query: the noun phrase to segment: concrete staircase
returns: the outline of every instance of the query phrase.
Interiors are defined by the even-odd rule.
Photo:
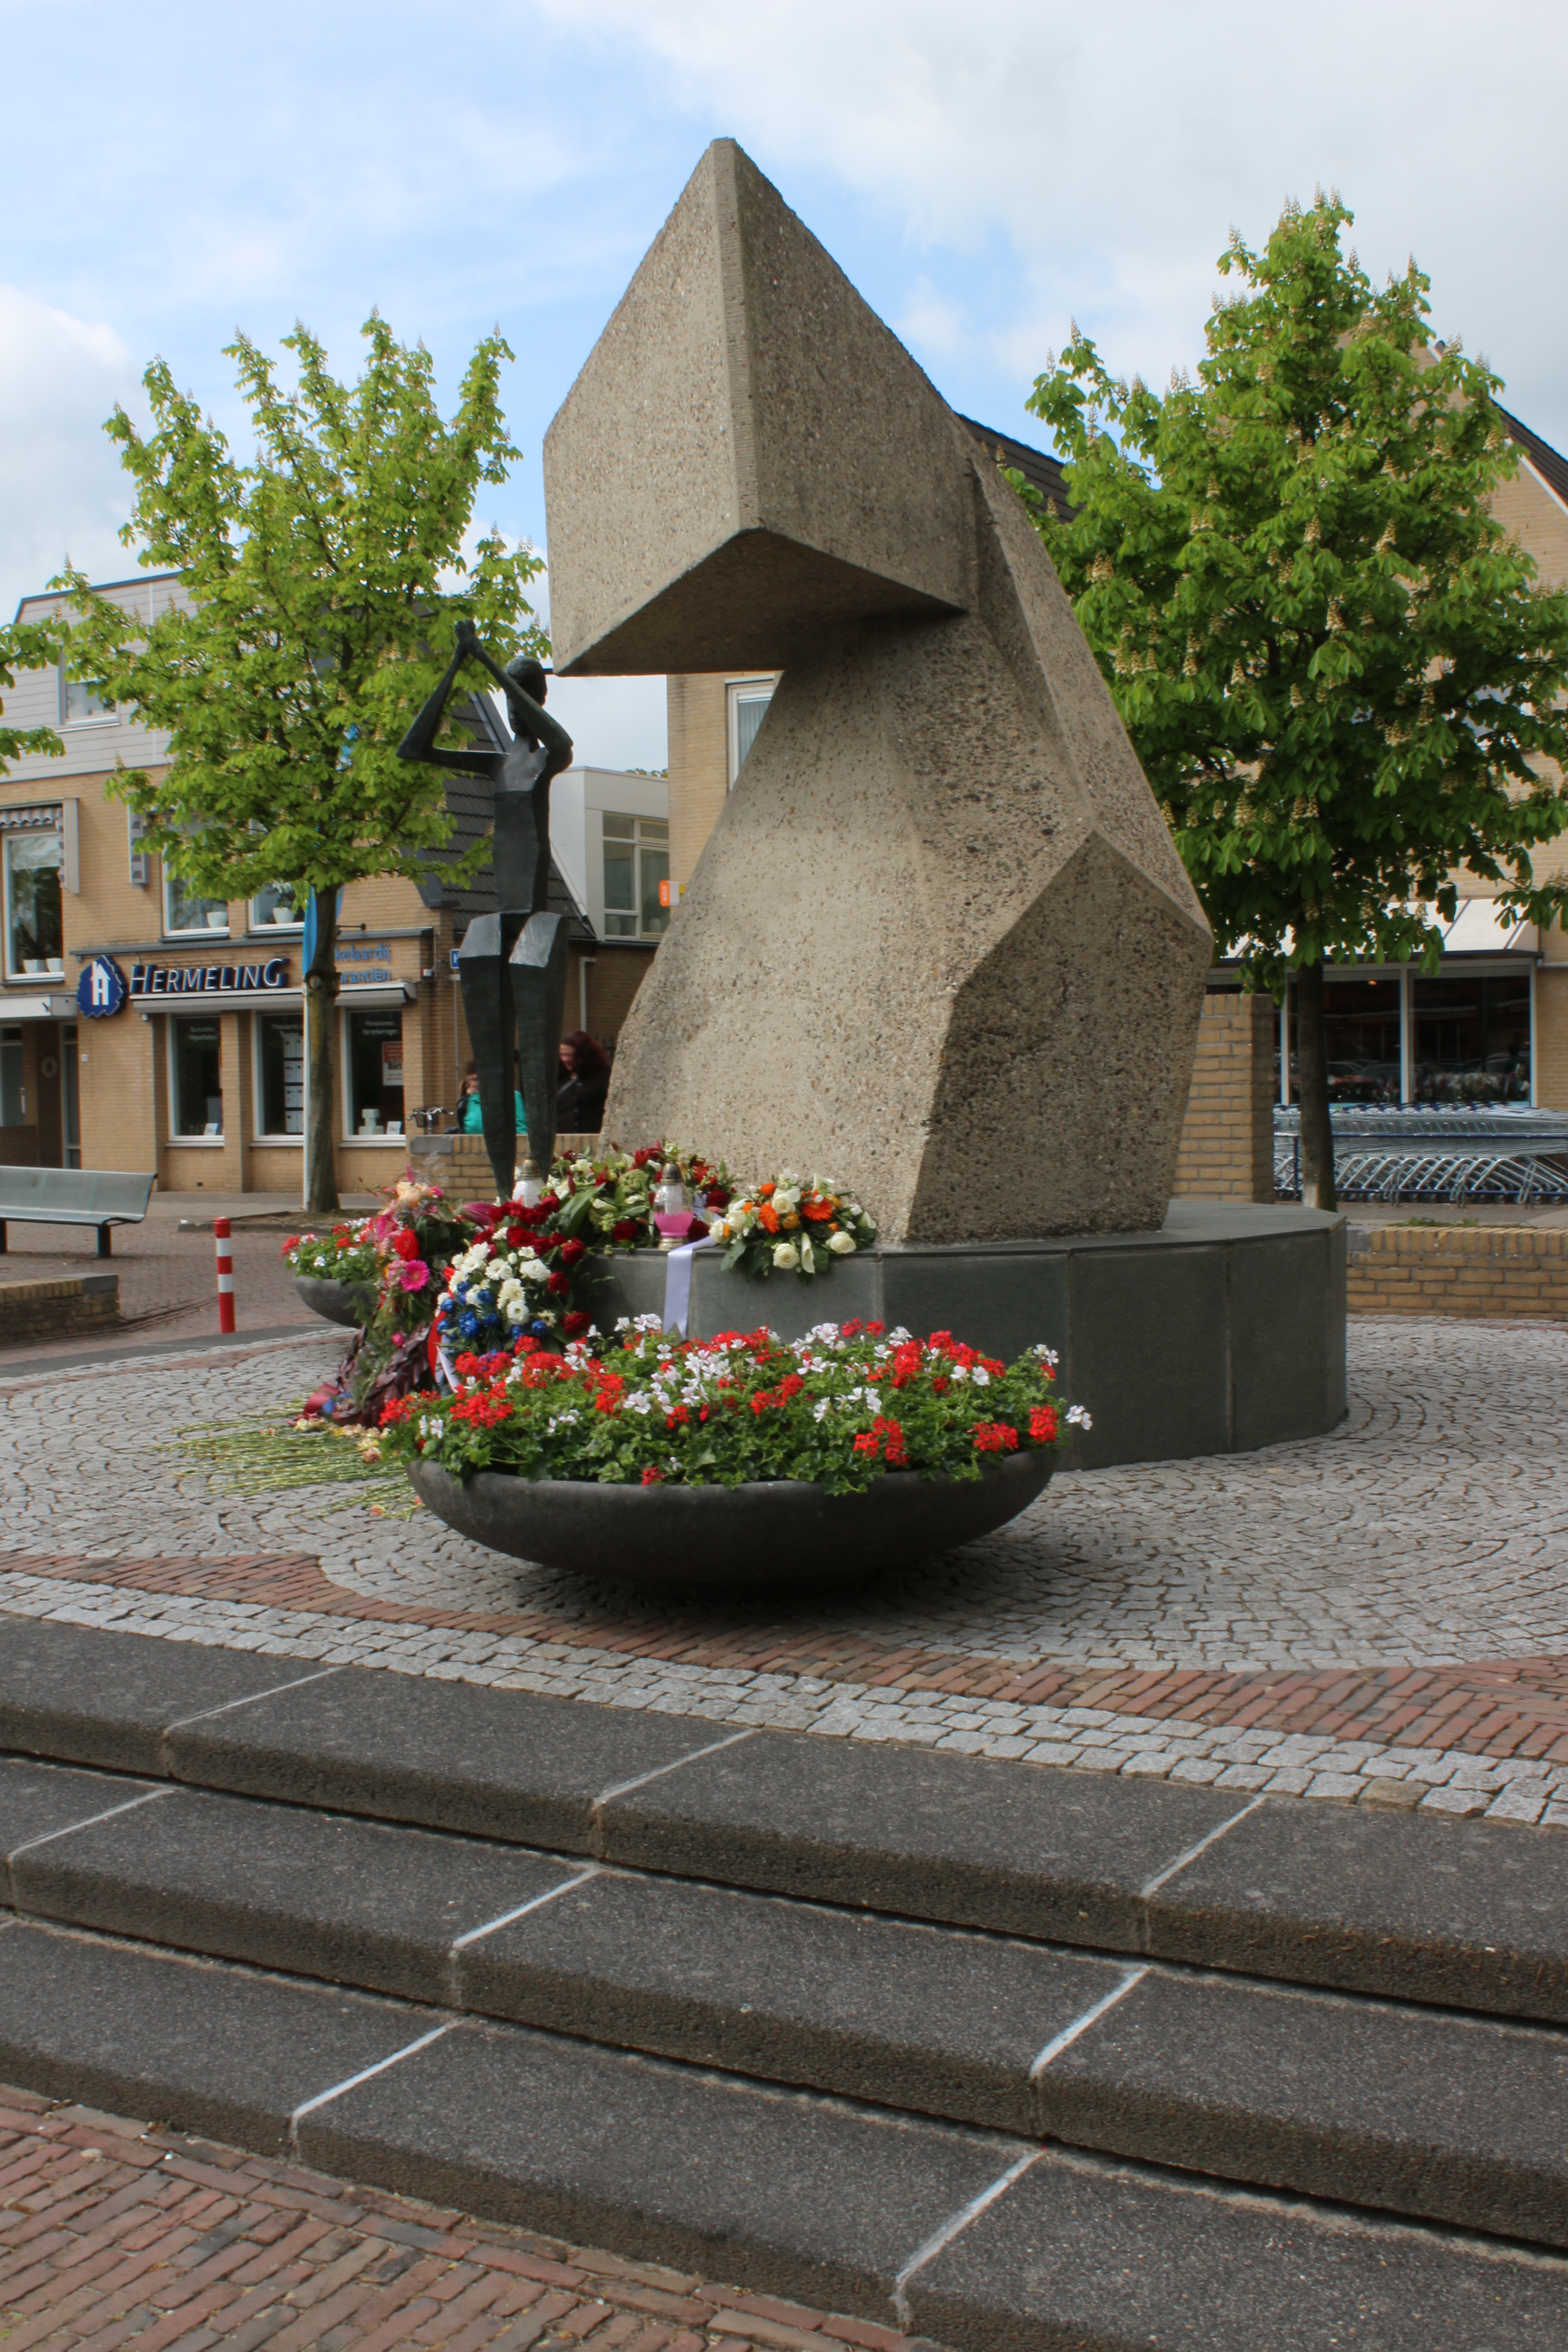
[[[773,1732],[9,1618],[0,1627],[0,1822],[11,1917],[0,1931],[0,2080],[158,2119],[361,2180],[919,2331],[966,2352],[1484,2352],[1568,2342],[1568,1843],[1501,1824],[1424,1820]]]

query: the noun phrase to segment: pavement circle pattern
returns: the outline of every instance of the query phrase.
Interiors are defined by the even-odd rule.
[[[0,1476],[9,1550],[0,1556],[0,1607],[188,1639],[542,1689],[595,1701],[1289,1793],[1568,1825],[1568,1472],[1559,1435],[1568,1398],[1568,1332],[1509,1325],[1359,1318],[1351,1324],[1351,1414],[1331,1436],[1238,1455],[1059,1475],[1039,1505],[998,1535],[862,1592],[795,1609],[678,1610],[497,1558],[426,1518],[379,1519],[333,1490],[252,1503],[219,1495],[147,1440],[184,1425],[277,1409],[307,1391],[337,1352],[329,1335],[233,1354],[115,1363],[86,1372],[1,1371]]]

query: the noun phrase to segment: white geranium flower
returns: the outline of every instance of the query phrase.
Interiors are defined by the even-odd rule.
[[[1066,1418],[1070,1425],[1080,1428],[1087,1432],[1092,1428],[1091,1416],[1086,1409],[1077,1404],[1068,1408]]]
[[[793,1270],[799,1265],[799,1254],[795,1245],[789,1243],[781,1243],[774,1246],[772,1262],[775,1267],[784,1270]]]

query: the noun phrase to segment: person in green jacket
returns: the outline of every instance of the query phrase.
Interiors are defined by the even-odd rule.
[[[482,1117],[476,1065],[470,1064],[465,1076],[459,1096],[459,1127],[463,1133],[482,1133]],[[516,1132],[521,1138],[527,1135],[526,1117],[521,1089],[514,1089]]]

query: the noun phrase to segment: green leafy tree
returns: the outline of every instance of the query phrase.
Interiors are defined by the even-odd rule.
[[[1218,268],[1240,288],[1214,309],[1196,383],[1175,374],[1164,397],[1113,379],[1077,327],[1059,364],[1038,379],[1028,405],[1055,430],[1076,512],[1069,520],[1032,499],[1037,520],[1210,918],[1219,951],[1240,959],[1246,982],[1281,994],[1296,975],[1304,1199],[1335,1206],[1322,1005],[1325,960],[1439,961],[1441,934],[1432,910],[1453,919],[1458,872],[1497,886],[1501,901],[1544,923],[1568,901],[1568,883],[1539,881],[1531,856],[1568,824],[1560,764],[1568,760],[1568,595],[1537,587],[1533,564],[1490,512],[1491,495],[1518,465],[1494,401],[1500,379],[1428,333],[1427,279],[1414,266],[1376,291],[1340,239],[1352,215],[1321,193],[1310,211],[1289,206],[1260,254],[1234,234]]]
[[[71,667],[170,740],[166,772],[121,770],[109,787],[145,819],[147,842],[189,886],[207,896],[235,899],[281,884],[315,903],[314,948],[305,977],[309,1096],[305,1202],[317,1213],[337,1208],[332,1127],[337,895],[345,884],[381,876],[426,877],[451,831],[439,770],[398,760],[397,744],[446,667],[459,617],[472,620],[491,653],[549,655],[523,592],[542,561],[490,533],[462,552],[479,484],[501,482],[515,457],[498,399],[500,367],[512,355],[498,333],[478,345],[449,424],[438,413],[428,352],[399,344],[378,315],[363,328],[370,356],[357,384],[346,388],[329,373],[321,345],[301,326],[282,341],[296,362],[293,389],[279,384],[273,362],[242,334],[227,350],[250,413],[256,455],[245,464],[158,360],[145,373],[153,429],[144,437],[121,408],[107,424],[136,487],[133,514],[122,535],[146,567],[178,571],[185,599],[146,627],[70,573],[61,581],[79,618],[71,640]]]
[[[0,693],[14,691],[17,671],[52,667],[58,664],[68,635],[58,623],[47,621],[37,624],[16,624],[0,627]],[[30,756],[61,756],[65,746],[56,730],[45,727],[24,730],[4,723],[4,701],[0,698],[0,769],[9,761]]]

